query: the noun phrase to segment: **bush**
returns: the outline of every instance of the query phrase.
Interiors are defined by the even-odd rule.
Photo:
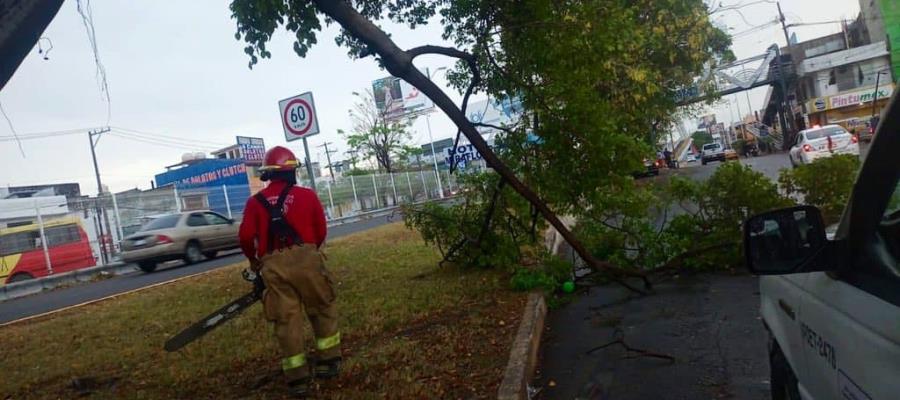
[[[800,166],[792,170],[783,170],[779,177],[779,183],[782,189],[789,195],[804,203],[816,206],[821,210],[826,223],[837,223],[849,199],[860,165],[859,157],[852,155],[837,155],[832,157],[817,160],[810,164]]]
[[[518,264],[525,254],[524,248],[536,242],[535,231],[543,227],[542,220],[534,220],[528,203],[507,186],[498,189],[499,176],[492,172],[460,175],[458,181],[463,189],[460,201],[450,205],[429,203],[403,207],[404,219],[407,227],[418,230],[426,242],[437,247],[446,261],[465,267],[488,268],[502,267],[509,268]],[[490,222],[485,226],[485,219],[490,213]]]
[[[519,266],[514,272],[510,280],[510,285],[514,290],[527,291],[536,289],[540,289],[546,292],[553,292],[560,288],[564,282],[570,280],[572,275],[571,264],[554,256],[546,256],[541,263],[533,267]]]
[[[582,219],[578,231],[595,255],[621,266],[646,270],[668,265],[684,254],[692,255],[678,260],[679,266],[694,269],[715,269],[732,267],[740,264],[741,223],[750,215],[790,205],[791,201],[779,194],[776,185],[762,174],[738,163],[727,163],[721,165],[707,182],[699,182],[675,176],[666,187],[654,193],[648,192],[656,206],[644,207],[649,211],[641,215],[621,215],[604,219]]]

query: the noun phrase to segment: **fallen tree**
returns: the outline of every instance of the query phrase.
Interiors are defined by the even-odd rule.
[[[322,29],[321,13],[325,23],[337,22],[343,29],[336,42],[349,48],[352,57],[374,56],[393,75],[404,79],[429,97],[452,121],[500,178],[498,185],[506,185],[527,200],[535,212],[551,224],[589,266],[635,291],[643,292],[624,281],[629,278],[640,278],[650,287],[643,273],[596,258],[557,216],[556,212],[628,202],[629,180],[622,177],[639,166],[642,157],[656,140],[656,130],[674,118],[673,90],[690,82],[715,55],[726,50],[730,42],[726,35],[710,24],[702,0],[639,1],[621,4],[615,2],[493,1],[437,1],[409,0],[397,3],[381,0],[327,1],[234,0],[231,6],[238,30],[237,37],[246,41],[251,65],[271,55],[265,46],[280,25],[296,34],[295,51],[302,57],[317,40],[316,32]],[[465,113],[470,95],[480,90],[507,100],[520,99],[523,105],[523,123],[515,127],[493,127],[504,131],[510,153],[503,159],[490,148]],[[461,48],[426,45],[403,50],[374,22],[386,18],[415,27],[440,13],[446,36]],[[458,59],[458,67],[450,77],[465,95],[460,107],[413,65],[416,58],[425,55],[440,55]],[[523,145],[529,135],[539,136],[540,150]],[[494,208],[489,205],[483,226],[490,227]]]

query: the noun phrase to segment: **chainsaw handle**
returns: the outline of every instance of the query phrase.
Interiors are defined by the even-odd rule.
[[[255,272],[250,269],[244,269],[241,273],[243,279],[253,284],[253,291],[259,296],[261,296],[265,288],[265,284],[260,273]]]

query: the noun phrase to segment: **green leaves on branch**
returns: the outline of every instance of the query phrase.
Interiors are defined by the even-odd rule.
[[[656,206],[648,207],[649,213],[632,215],[609,213],[605,219],[584,218],[579,225],[579,232],[598,257],[604,257],[620,265],[642,270],[667,269],[720,269],[740,265],[741,224],[748,216],[761,212],[790,205],[791,201],[780,194],[775,184],[762,174],[738,163],[727,163],[720,166],[706,182],[699,182],[676,176],[671,179],[669,185],[655,192],[644,192],[654,198]]]
[[[411,139],[411,134],[407,130],[407,124],[397,121],[388,121],[378,109],[374,95],[371,88],[362,93],[353,93],[357,98],[353,108],[349,112],[352,128],[352,132],[338,131],[345,139],[353,154],[361,156],[363,160],[374,159],[380,168],[389,173],[396,171],[396,163],[410,153],[409,147],[406,143]]]
[[[853,155],[838,155],[817,160],[810,164],[802,165],[795,169],[782,171],[779,177],[779,183],[787,194],[796,198],[802,203],[816,206],[821,210],[826,223],[834,223],[838,222],[850,196],[860,165],[859,157]]]
[[[506,185],[499,185],[499,176],[491,172],[459,175],[458,182],[462,188],[461,198],[450,204],[438,204],[430,203],[404,207],[404,220],[408,227],[419,231],[426,242],[436,246],[444,257],[444,261],[465,267],[484,268],[507,268],[520,264],[524,258],[533,257],[534,249],[529,247],[535,244],[543,223],[534,219],[529,204]]]

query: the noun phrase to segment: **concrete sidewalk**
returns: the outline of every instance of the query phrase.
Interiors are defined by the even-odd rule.
[[[768,385],[767,336],[758,315],[759,299],[757,278],[746,275],[703,275],[659,284],[655,294],[637,299],[616,286],[596,288],[566,307],[550,311],[539,376],[533,384],[542,388],[540,397],[546,399],[613,399],[617,400],[660,399],[769,399]],[[636,357],[619,345],[592,350],[614,340],[619,336],[631,347],[675,357],[675,362],[646,356]]]

